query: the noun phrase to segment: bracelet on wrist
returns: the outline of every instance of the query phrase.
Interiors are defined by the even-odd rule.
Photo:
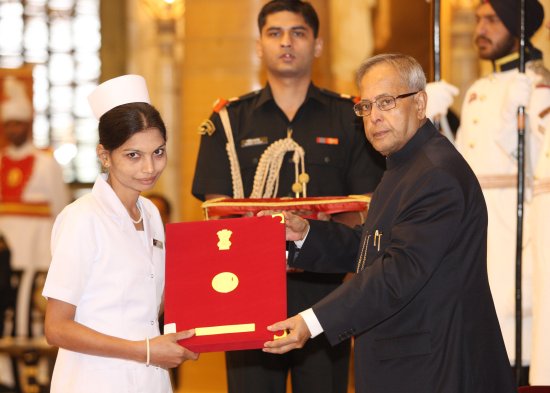
[[[150,365],[150,341],[148,336],[146,339],[146,366],[149,367]]]

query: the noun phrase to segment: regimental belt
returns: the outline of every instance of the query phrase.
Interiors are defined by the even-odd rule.
[[[31,203],[33,202],[0,202],[0,215],[4,216],[7,215],[28,216],[41,217],[51,217],[51,210],[49,204],[46,202],[40,203],[42,202]]]
[[[483,189],[508,188],[517,188],[517,175],[478,175],[477,177],[480,184]]]
[[[536,179],[534,183],[534,195],[544,194],[546,193],[550,193],[550,178],[547,178],[543,179]]]
[[[482,175],[477,177],[480,184],[483,189],[510,188],[517,188],[517,175]],[[534,195],[536,195],[550,192],[550,178],[546,178],[542,179],[535,179],[532,185],[534,191]]]

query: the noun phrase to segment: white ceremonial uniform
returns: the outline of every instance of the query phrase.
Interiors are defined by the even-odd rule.
[[[511,364],[515,364],[515,279],[516,247],[517,199],[517,121],[509,116],[502,116],[508,103],[507,96],[512,81],[518,72],[517,68],[508,71],[496,72],[476,81],[466,93],[461,114],[461,124],[457,133],[456,145],[474,171],[482,187],[488,210],[488,256],[487,260],[490,285],[505,343]],[[536,114],[550,102],[550,89],[540,87],[542,61],[527,62],[526,74],[534,84],[527,110],[525,163],[527,179],[525,194],[523,249],[523,309],[522,365],[529,365],[531,356],[532,302],[532,233],[529,222],[533,167],[541,144]]]
[[[52,241],[53,256],[43,293],[45,297],[58,299],[76,306],[75,321],[101,333],[130,340],[145,340],[159,335],[158,317],[164,289],[164,229],[158,210],[148,199],[140,197],[138,202],[143,216],[144,232],[136,230],[124,206],[106,181],[102,174],[96,181],[92,191],[66,207],[56,220],[53,230]],[[168,370],[138,362],[90,355],[59,349],[52,379],[51,392],[108,393],[132,392],[155,393],[172,392]],[[145,357],[146,349],[144,344],[143,352]]]
[[[550,244],[550,102],[546,102],[547,108],[538,114],[542,124],[539,124],[538,130],[544,137],[544,141],[535,170],[535,176],[531,220],[534,247],[533,256],[533,336],[532,355],[529,376],[530,385],[550,385]],[[550,92],[550,83],[546,87]]]
[[[34,157],[31,175],[24,187],[21,197],[23,204],[43,203],[49,207],[50,215],[43,215],[0,209],[0,231],[6,239],[11,252],[11,265],[13,269],[24,269],[24,274],[18,291],[17,310],[17,319],[16,323],[18,336],[27,336],[30,295],[33,275],[36,270],[46,270],[49,265],[51,253],[50,248],[51,229],[55,218],[69,202],[69,191],[63,180],[61,168],[50,153],[38,149],[29,142],[20,147],[7,146],[0,156],[0,167],[2,155],[14,160],[21,160],[30,156]],[[4,203],[0,192],[0,206]],[[43,332],[34,332],[35,336]],[[5,168],[0,168],[1,172]]]

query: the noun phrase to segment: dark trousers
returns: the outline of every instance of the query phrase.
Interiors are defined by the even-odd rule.
[[[515,366],[512,366],[512,371],[518,387],[521,386],[525,386],[529,385],[528,376],[529,378],[529,366],[522,366],[519,375],[519,380],[518,378]]]
[[[350,346],[350,341],[345,341],[332,348],[323,334],[313,339],[308,341],[302,349],[292,351],[283,355],[276,355],[265,353],[260,350],[234,351],[226,352],[226,361],[228,385],[228,393],[286,393],[286,384],[288,373],[290,372],[293,393],[347,393]]]
[[[350,359],[350,340],[333,347],[330,345],[324,334],[307,341],[302,349],[292,351],[283,355],[276,355],[264,353],[260,350],[236,351],[226,352],[226,364],[228,384],[228,393],[285,393],[287,378],[290,372],[293,393],[347,393],[349,363]],[[292,316],[310,307],[328,294],[342,283],[343,274],[323,274],[307,272],[287,274],[287,315]]]

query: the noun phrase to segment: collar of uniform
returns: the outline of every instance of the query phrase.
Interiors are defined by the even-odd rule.
[[[500,72],[507,71],[519,68],[519,52],[514,52],[510,54],[494,61],[493,62],[493,66],[494,72]],[[542,59],[542,52],[536,48],[531,45],[525,46],[525,61],[538,60]]]
[[[117,221],[121,228],[128,229],[134,229],[134,226],[126,209],[112,188],[107,181],[108,175],[102,172],[97,178],[92,190],[92,193],[96,199],[101,205],[104,211],[110,216]],[[141,195],[138,200],[144,220],[150,216],[149,212],[145,210]]]
[[[36,150],[32,142],[28,141],[22,145],[17,147],[13,145],[6,146],[5,150],[5,154],[12,159],[17,160],[22,159],[28,156],[33,154]]]
[[[264,105],[265,103],[270,101],[274,101],[271,89],[268,83],[265,88],[260,91],[258,100],[257,101],[255,107],[255,109],[259,108],[259,107]]]
[[[317,87],[311,82],[308,89],[304,103],[310,99],[314,99],[324,104],[328,104],[328,98],[322,94],[321,90]],[[256,109],[266,103],[274,100],[271,88],[268,83],[265,88],[260,92],[259,98],[255,106]]]
[[[386,164],[388,170],[398,167],[407,161],[419,151],[426,141],[438,132],[435,127],[428,118],[425,123],[420,127],[410,140],[406,143],[404,147],[395,153],[387,157]]]

